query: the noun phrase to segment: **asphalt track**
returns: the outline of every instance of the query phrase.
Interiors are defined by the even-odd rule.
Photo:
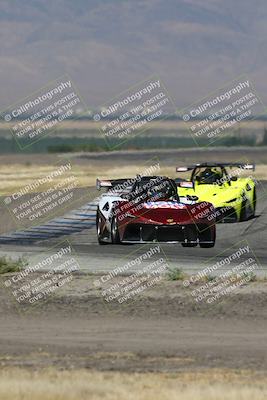
[[[39,227],[35,227],[30,239],[25,236],[25,232],[20,232],[17,238],[11,235],[3,235],[0,239],[0,255],[19,256],[24,255],[32,263],[36,256],[40,257],[40,253],[44,257],[52,253],[51,248],[66,239],[71,244],[80,267],[81,271],[91,273],[99,273],[108,271],[142,255],[147,248],[142,245],[114,245],[98,246],[94,222],[94,214],[95,206],[91,203],[50,222],[46,234],[42,225],[42,234]],[[189,273],[193,273],[207,266],[226,259],[239,249],[248,245],[250,254],[256,261],[257,266],[254,272],[260,276],[267,276],[267,252],[266,248],[267,240],[267,181],[261,181],[258,185],[258,197],[256,217],[245,222],[237,223],[217,224],[217,238],[216,245],[213,249],[191,248],[184,248],[179,244],[161,244],[162,251],[170,267],[177,267]],[[243,254],[236,262],[232,261],[231,266],[248,259],[248,254]],[[229,266],[225,264],[220,267],[220,271],[228,270]],[[134,265],[133,270],[141,268],[140,266]]]

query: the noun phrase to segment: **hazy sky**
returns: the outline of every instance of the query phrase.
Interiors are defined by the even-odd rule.
[[[67,72],[79,89],[82,96],[89,107],[97,107],[124,90],[156,73],[161,77],[178,107],[183,107],[213,91],[245,72],[254,84],[263,101],[267,104],[266,62],[267,58],[267,0],[73,0],[0,0],[0,27],[1,39],[0,58],[0,109],[4,108],[37,90]]]

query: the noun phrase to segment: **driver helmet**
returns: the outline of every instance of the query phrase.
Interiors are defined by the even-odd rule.
[[[222,174],[215,168],[207,167],[202,173],[201,171],[200,178],[200,182],[205,183],[213,183],[220,179]]]
[[[171,193],[171,189],[167,183],[168,182],[164,182],[160,184],[155,186],[154,186],[148,190],[148,193],[149,197],[153,199],[153,201],[165,200],[169,198]]]

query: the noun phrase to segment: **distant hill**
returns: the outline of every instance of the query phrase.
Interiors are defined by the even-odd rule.
[[[178,107],[183,107],[219,87],[243,73],[247,73],[264,101],[267,102],[266,59],[267,9],[265,0],[163,0],[2,0],[0,4],[0,25],[1,41],[0,64],[0,99],[1,109],[36,90],[65,73],[69,73],[88,106],[96,107],[152,74],[159,73]]]

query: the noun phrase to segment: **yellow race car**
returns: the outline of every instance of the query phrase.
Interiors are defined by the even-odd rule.
[[[216,221],[221,222],[231,222],[244,221],[254,216],[256,208],[256,181],[251,177],[244,177],[244,171],[251,170],[255,171],[255,164],[233,163],[215,163],[201,163],[184,167],[177,167],[175,172],[180,172],[192,171],[190,180],[185,180],[177,177],[176,182],[179,187],[179,193],[180,197],[194,198],[201,202],[205,201],[213,204],[216,215]]]

